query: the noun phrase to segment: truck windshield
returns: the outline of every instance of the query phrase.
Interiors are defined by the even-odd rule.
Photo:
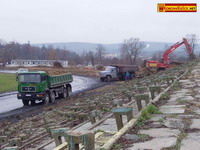
[[[107,71],[111,72],[112,68],[113,67],[108,67],[110,66],[106,67],[105,71]]]
[[[18,75],[18,81],[22,83],[36,83],[41,82],[41,76],[38,74],[22,74]]]

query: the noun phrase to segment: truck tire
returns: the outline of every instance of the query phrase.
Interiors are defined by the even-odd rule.
[[[103,83],[104,79],[104,78],[100,78],[100,79]]]
[[[52,92],[50,98],[50,102],[53,103],[55,102],[55,94],[56,93]]]
[[[45,97],[43,101],[45,105],[48,105],[50,101],[50,98],[48,92],[47,94],[46,92]]]
[[[72,92],[70,87],[67,87],[67,97],[71,96],[71,92]]]
[[[67,89],[65,87],[63,90],[63,93],[60,94],[60,98],[66,98],[68,95]]]
[[[29,105],[29,100],[22,99],[22,102],[24,105],[25,106]]]
[[[35,105],[35,103],[36,105],[35,100],[31,100],[31,105]]]
[[[106,77],[106,81],[109,82],[111,81],[111,76],[109,75],[107,76]]]

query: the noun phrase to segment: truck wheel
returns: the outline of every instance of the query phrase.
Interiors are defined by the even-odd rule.
[[[68,96],[67,89],[65,87],[63,90],[63,93],[60,94],[61,99],[62,98],[66,98]]]
[[[51,94],[51,98],[50,102],[53,103],[55,102],[55,93],[53,91]]]
[[[24,105],[25,106],[29,105],[29,100],[22,99],[22,102]]]
[[[104,79],[104,78],[100,78],[100,79],[103,83]]]
[[[111,81],[111,76],[106,76],[106,81],[109,82]]]
[[[36,105],[35,100],[31,100],[31,105],[35,105],[35,103]]]
[[[43,101],[45,105],[49,104],[50,98],[48,93],[45,94],[45,99]]]
[[[71,96],[71,92],[72,92],[70,87],[67,87],[67,97]]]

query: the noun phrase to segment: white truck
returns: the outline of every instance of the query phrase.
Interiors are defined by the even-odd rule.
[[[139,70],[139,66],[133,65],[109,65],[109,67],[108,65],[104,71],[100,71],[99,73],[100,79],[101,81],[105,81],[109,82],[113,79],[118,79],[123,80],[125,76],[124,76],[126,72],[129,72],[131,76],[132,79],[135,75],[135,72]]]

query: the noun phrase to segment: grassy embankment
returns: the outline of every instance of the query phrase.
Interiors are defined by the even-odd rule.
[[[12,91],[16,91],[17,89],[16,75],[14,74],[10,74],[0,73],[0,93],[8,92]]]

